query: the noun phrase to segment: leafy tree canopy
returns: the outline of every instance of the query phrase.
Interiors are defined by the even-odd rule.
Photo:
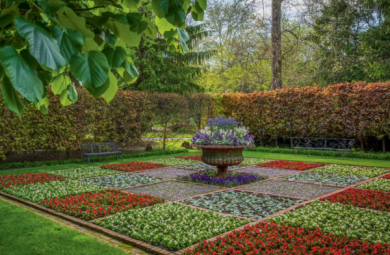
[[[23,104],[18,94],[27,101],[34,104],[41,112],[47,113],[49,104],[47,93],[49,86],[55,95],[59,95],[62,105],[68,105],[78,100],[74,84],[82,84],[95,98],[102,97],[109,103],[118,91],[117,79],[118,75],[128,84],[135,82],[139,74],[130,55],[126,51],[127,47],[137,47],[141,40],[142,35],[155,39],[158,31],[166,40],[169,51],[184,53],[188,50],[186,43],[188,36],[185,30],[185,18],[190,12],[194,20],[202,20],[207,6],[207,0],[196,0],[192,4],[190,0],[152,0],[152,12],[142,12],[143,5],[149,4],[138,0],[93,0],[89,1],[47,0],[7,0],[1,1],[0,24],[0,72],[2,96],[7,107],[19,115],[23,113]]]

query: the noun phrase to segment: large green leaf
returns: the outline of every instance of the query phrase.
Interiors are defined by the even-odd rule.
[[[24,107],[23,103],[21,102],[8,77],[6,76],[2,79],[1,89],[4,102],[8,109],[16,113],[21,117]]]
[[[66,33],[56,26],[54,26],[53,34],[56,39],[60,49],[61,53],[65,59],[69,62],[69,61],[74,54],[78,53],[81,48],[83,45],[83,39],[82,35],[78,31],[74,31],[70,29],[66,29]]]
[[[67,89],[68,95],[68,99],[72,102],[76,102],[78,97],[78,94],[76,89],[75,88],[74,84],[70,84]]]
[[[15,17],[15,25],[19,35],[25,39],[29,42],[29,48],[31,55],[35,57],[38,62],[43,65],[57,71],[66,64],[65,58],[61,55],[60,50],[55,39],[45,30],[41,27],[34,24],[24,18],[20,17]]]
[[[129,9],[135,11],[133,10],[137,10],[140,7],[141,1],[139,0],[122,0],[123,4],[123,6],[124,6]]]
[[[116,47],[115,49],[108,47],[102,51],[105,55],[107,58],[110,68],[117,68],[121,66],[124,61],[126,61],[127,57],[127,54],[125,50],[121,47]]]
[[[33,70],[21,55],[19,55],[13,46],[5,46],[0,52],[0,62],[3,67],[6,71],[14,88],[25,98],[29,101],[36,104],[42,99],[44,92],[43,85],[41,81],[37,75],[36,70]]]
[[[131,31],[129,25],[124,24],[119,22],[112,19],[110,19],[105,25],[105,27],[109,29],[114,33],[116,37],[120,39],[129,46],[137,47],[139,45],[141,38],[141,34],[138,34]]]
[[[107,89],[101,96],[108,104],[115,96],[117,91],[118,91],[117,80],[115,76],[112,72],[109,72],[109,86]]]
[[[94,33],[87,28],[86,28],[85,24],[85,20],[84,18],[77,15],[76,14],[72,9],[68,8],[64,8],[64,9],[57,12],[58,16],[58,18],[63,25],[67,28],[69,28],[73,30],[78,30],[82,34],[84,38],[94,38]]]
[[[102,53],[97,51],[91,51],[86,55],[76,54],[71,58],[70,65],[71,73],[79,80],[83,83],[83,86],[89,89],[95,89],[103,85],[107,81],[108,77],[109,66],[107,60],[106,56]]]
[[[163,18],[156,17],[155,20],[155,22],[157,26],[160,33],[161,34],[164,36],[165,33],[171,31],[172,29],[172,31],[176,30],[176,27],[167,21],[167,19]]]
[[[51,88],[53,93],[56,95],[60,95],[63,91],[67,89],[68,85],[71,84],[71,80],[68,76],[60,75],[56,77],[51,84]]]
[[[45,97],[37,104],[37,108],[42,112],[40,113],[46,114],[48,113],[48,109],[50,102],[48,98],[49,97]]]

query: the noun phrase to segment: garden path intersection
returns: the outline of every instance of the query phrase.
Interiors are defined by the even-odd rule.
[[[142,161],[56,171],[0,176],[0,196],[7,198],[52,215],[133,246],[152,254],[284,254],[390,254],[390,201],[390,169],[356,167],[258,159],[247,159],[240,165],[230,168],[226,177],[216,178],[216,170],[200,162],[199,155],[181,158],[167,158],[146,162]]]

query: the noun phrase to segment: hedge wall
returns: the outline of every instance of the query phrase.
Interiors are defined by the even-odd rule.
[[[54,96],[49,91],[50,102],[49,113],[45,115],[36,110],[32,104],[26,104],[25,110],[21,119],[5,107],[4,102],[0,98],[0,114],[1,118],[0,127],[0,159],[5,159],[8,154],[16,151],[33,153],[37,150],[61,151],[70,150],[76,150],[80,149],[82,143],[108,141],[124,142],[124,144],[137,143],[141,136],[142,126],[151,115],[150,104],[147,92],[131,92],[119,91],[114,99],[107,105],[103,99],[94,100],[86,90],[82,89],[78,89],[78,99],[77,103],[65,107],[60,104],[58,96]]]
[[[279,90],[267,92],[256,92],[248,94],[234,93],[218,95],[197,94],[181,95],[189,107],[182,107],[180,111],[188,111],[181,115],[204,121],[212,115],[224,114],[228,116],[233,116],[245,123],[260,140],[265,137],[284,138],[295,136],[343,137],[359,139],[362,145],[367,137],[385,138],[390,134],[390,82],[368,84],[361,82],[353,84],[349,83],[330,86],[323,88],[317,86]],[[27,151],[32,152],[38,150],[63,151],[80,149],[81,144],[88,142],[114,141],[126,144],[136,144],[152,118],[163,112],[158,110],[154,99],[156,95],[147,92],[125,91],[119,91],[108,106],[102,99],[95,100],[83,89],[78,89],[79,99],[75,104],[65,107],[60,104],[58,96],[48,95],[52,97],[48,115],[43,115],[28,103],[21,119],[15,114],[9,111],[0,96],[0,160],[5,158],[9,153],[17,151],[23,152]],[[184,124],[189,119],[183,119]]]
[[[310,87],[284,89],[267,92],[256,92],[248,94],[238,93],[231,93],[222,95],[221,103],[222,111],[228,116],[233,116],[242,121],[251,128],[252,132],[258,137],[271,136],[275,138],[280,137],[303,136],[334,137],[345,137],[358,139],[363,147],[365,137],[376,137],[380,139],[387,136],[390,132],[390,82],[368,84],[363,82],[339,84],[322,88],[316,86]]]

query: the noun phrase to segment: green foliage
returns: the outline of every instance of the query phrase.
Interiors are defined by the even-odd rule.
[[[390,75],[388,71],[390,67],[389,61],[390,53],[388,45],[388,40],[390,33],[388,27],[390,23],[390,0],[365,0],[361,1],[341,0],[331,1],[323,5],[320,16],[315,21],[313,28],[314,32],[311,40],[317,45],[318,49],[315,54],[315,58],[318,65],[318,71],[314,73],[314,79],[318,84],[323,85],[332,84],[342,82],[350,82],[362,80],[367,81],[385,81],[390,79]]]
[[[62,105],[69,105],[77,100],[73,86],[81,83],[95,98],[102,97],[107,103],[112,100],[117,90],[117,79],[114,74],[119,74],[126,84],[133,83],[138,76],[133,60],[126,50],[130,47],[138,47],[142,36],[148,36],[154,40],[158,30],[166,41],[166,47],[171,51],[177,51],[181,53],[188,51],[186,43],[189,39],[185,29],[186,14],[192,13],[195,20],[202,20],[207,4],[206,0],[196,0],[192,5],[190,0],[153,0],[151,11],[145,11],[140,6],[146,4],[141,1],[123,0],[102,1],[98,0],[87,1],[53,0],[19,0],[17,1],[5,1],[2,5],[0,13],[0,64],[2,71],[0,77],[4,79],[6,84],[2,96],[8,108],[20,115],[23,110],[22,103],[15,94],[15,90],[19,92],[21,96],[31,103],[43,113],[49,113],[48,107],[52,99],[47,98],[47,92],[52,79],[63,75],[66,82],[59,86],[55,83],[55,93],[60,96]]]

